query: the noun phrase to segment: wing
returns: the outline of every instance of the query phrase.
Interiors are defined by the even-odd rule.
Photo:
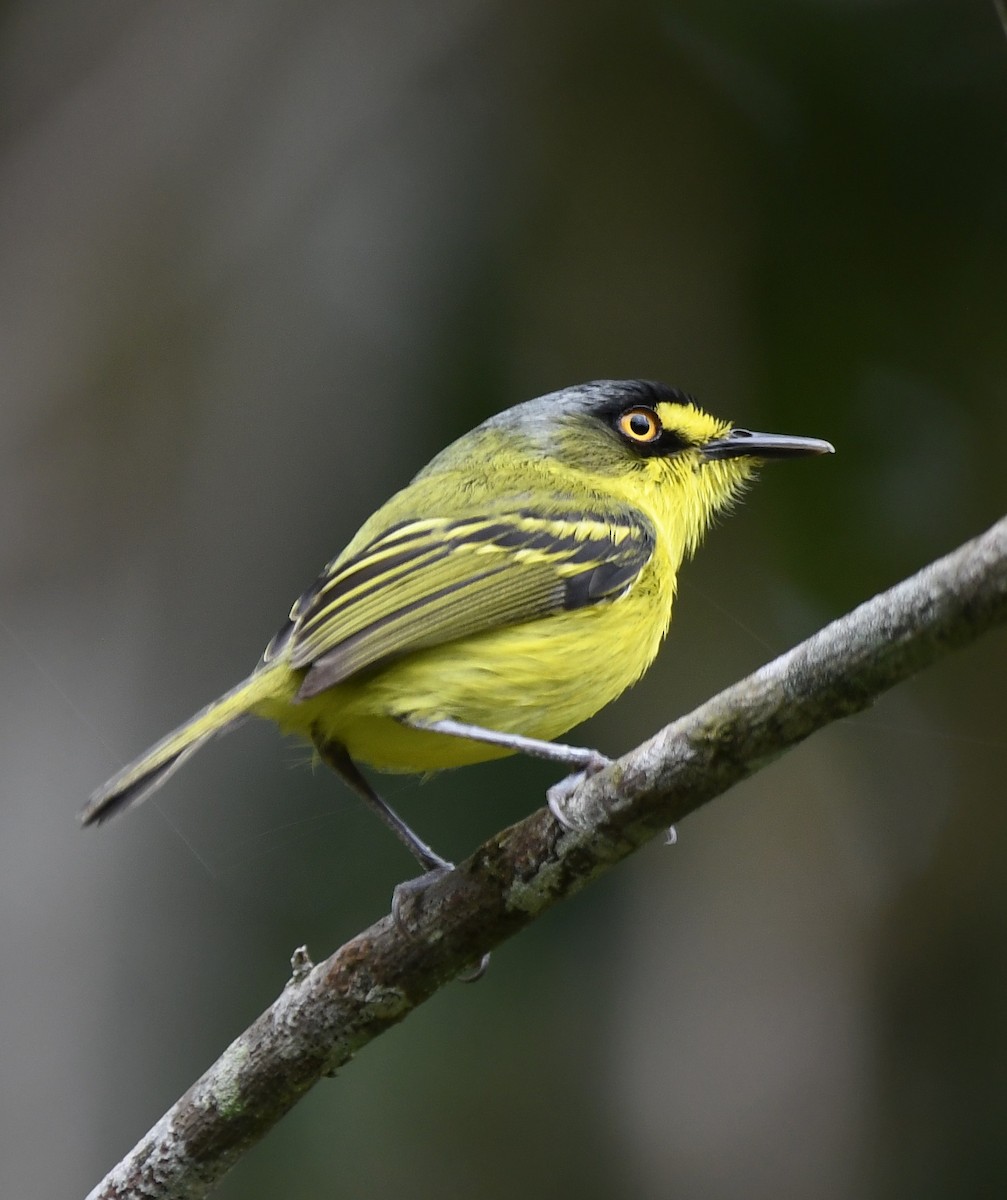
[[[653,553],[654,531],[639,514],[604,515],[579,512],[545,517],[526,510],[465,518],[430,518],[403,522],[385,531],[346,560],[336,560],[291,610],[290,621],[265,652],[267,661],[285,653],[292,667],[308,669],[299,693],[302,698],[314,695],[362,671],[373,668],[409,652],[613,599],[633,582]]]

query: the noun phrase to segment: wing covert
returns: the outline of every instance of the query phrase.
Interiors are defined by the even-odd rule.
[[[292,608],[289,623],[267,648],[267,659],[286,653],[293,668],[309,668],[299,693],[304,698],[405,653],[613,599],[632,583],[653,553],[654,533],[641,515],[627,512],[613,516],[582,512],[545,516],[521,510],[459,518],[427,518],[396,524],[346,559],[334,561]]]

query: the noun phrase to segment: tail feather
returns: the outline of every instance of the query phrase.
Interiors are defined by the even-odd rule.
[[[169,776],[203,745],[214,737],[230,731],[243,721],[255,703],[270,691],[269,672],[256,672],[161,740],[135,761],[122,769],[93,794],[78,816],[83,826],[100,824],[138,804],[164,783]]]

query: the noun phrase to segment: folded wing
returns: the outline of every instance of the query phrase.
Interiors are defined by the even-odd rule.
[[[521,510],[503,513],[407,521],[390,528],[349,558],[335,561],[293,607],[288,623],[266,650],[266,661],[285,655],[293,668],[308,668],[299,695],[312,696],[363,671],[378,667],[409,652],[617,598],[633,583],[654,551],[654,532],[638,513],[604,515],[581,512],[547,516]]]

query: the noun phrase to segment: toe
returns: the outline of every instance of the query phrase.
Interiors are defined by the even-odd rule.
[[[422,906],[425,894],[431,885],[453,869],[453,864],[443,860],[440,865],[436,866],[419,877],[404,881],[396,886],[393,892],[391,906],[391,914],[396,927],[403,933],[411,936],[413,932],[411,925],[415,923],[415,915]]]

